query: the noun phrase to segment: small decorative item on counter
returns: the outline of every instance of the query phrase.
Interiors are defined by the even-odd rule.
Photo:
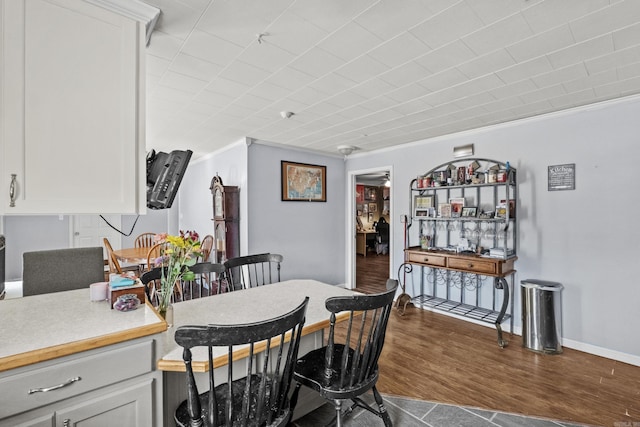
[[[140,300],[138,299],[137,295],[133,294],[125,294],[118,297],[118,298],[114,304],[114,308],[119,311],[129,311],[134,310],[138,308],[140,304]]]
[[[104,301],[108,299],[108,294],[109,282],[98,282],[90,285],[90,301]]]

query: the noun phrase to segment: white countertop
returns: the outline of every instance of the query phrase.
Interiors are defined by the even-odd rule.
[[[354,291],[312,280],[290,280],[260,287],[182,302],[174,304],[174,324],[164,335],[165,340],[160,344],[159,354],[164,355],[158,363],[159,369],[168,371],[179,370],[185,371],[182,356],[182,348],[175,343],[174,334],[177,327],[185,325],[230,324],[249,323],[273,318],[293,310],[303,301],[306,296],[310,298],[307,308],[305,325],[302,335],[314,332],[328,326],[329,314],[325,307],[325,300],[330,297],[354,295]],[[193,349],[194,368],[208,359],[206,347]],[[227,350],[221,348],[221,353]]]
[[[166,330],[166,325],[151,307],[144,304],[134,311],[122,312],[112,309],[107,301],[90,302],[89,288],[85,289],[37,295],[0,301],[0,317],[2,324],[0,331],[0,371],[38,362],[160,332]]]

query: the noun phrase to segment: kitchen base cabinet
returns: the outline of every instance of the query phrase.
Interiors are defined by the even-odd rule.
[[[80,353],[62,358],[0,373],[0,399],[3,403],[0,413],[0,427],[9,426],[103,426],[107,425],[146,426],[152,427],[162,425],[163,387],[162,373],[155,369],[155,339],[142,338]]]

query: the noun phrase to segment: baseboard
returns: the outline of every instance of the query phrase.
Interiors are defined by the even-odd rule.
[[[640,356],[633,355],[609,349],[564,338],[563,337],[562,342],[563,346],[587,353],[618,361],[640,367]]]

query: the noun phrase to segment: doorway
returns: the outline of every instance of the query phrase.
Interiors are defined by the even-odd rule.
[[[103,240],[104,237],[108,238],[113,248],[117,250],[121,248],[121,234],[112,228],[98,215],[72,215],[70,223],[71,241],[72,247],[91,247],[98,246],[103,247],[104,256],[106,260],[106,251]],[[121,228],[121,215],[102,215],[106,220],[116,228]]]
[[[352,288],[363,293],[375,293],[384,291],[387,279],[392,276],[391,272],[392,260],[392,237],[391,222],[392,214],[391,209],[392,205],[391,166],[379,169],[352,172],[351,181],[350,223],[349,234],[353,236],[351,248],[351,265]]]

